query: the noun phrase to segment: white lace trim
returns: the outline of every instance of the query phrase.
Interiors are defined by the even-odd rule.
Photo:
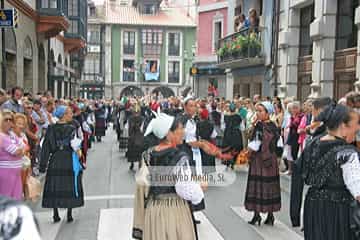
[[[174,169],[176,175],[180,176],[177,181],[175,185],[175,189],[177,194],[182,198],[188,201],[192,201],[192,204],[196,205],[200,203],[204,197],[204,194],[202,189],[199,183],[192,180],[192,174],[190,166],[187,157],[182,157],[179,161],[177,165]]]
[[[360,163],[358,155],[358,153],[354,152],[353,151],[350,155],[348,151],[346,154],[349,154],[349,160],[344,164],[341,167],[343,171],[343,178],[346,186],[353,196],[355,198],[360,196]]]

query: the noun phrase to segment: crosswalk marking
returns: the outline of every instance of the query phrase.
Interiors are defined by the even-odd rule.
[[[134,199],[134,195],[130,194],[123,194],[121,195],[101,195],[89,196],[85,196],[85,201],[98,200],[104,200],[121,199]]]
[[[99,225],[98,229],[97,240],[110,240],[121,239],[128,240],[132,239],[131,234],[133,218],[133,208],[116,208],[114,209],[102,209],[100,213]],[[197,213],[196,218],[202,222],[198,225],[199,239],[214,240],[224,240],[220,234],[203,213]]]
[[[260,225],[262,226],[250,226],[265,240],[303,240],[304,238],[291,229],[279,220],[275,220],[275,222],[274,226]],[[248,211],[243,207],[231,207],[232,210],[245,221],[249,221],[252,217],[253,213]]]
[[[65,210],[61,210],[60,209],[59,214],[62,220],[61,221],[57,223],[53,223],[52,220],[52,214],[54,214],[50,211],[40,212],[35,212],[35,215],[37,220],[39,224],[41,238],[45,240],[55,240],[57,235],[64,220],[65,216]]]

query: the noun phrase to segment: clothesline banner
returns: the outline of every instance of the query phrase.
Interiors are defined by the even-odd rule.
[[[146,60],[146,65],[144,74],[145,76],[145,81],[159,81],[160,73],[160,67],[158,61],[159,60],[148,60],[147,62]]]

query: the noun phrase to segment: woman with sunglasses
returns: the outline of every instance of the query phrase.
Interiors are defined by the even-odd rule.
[[[21,143],[20,139],[15,136],[10,134],[10,131],[13,126],[14,122],[13,113],[8,110],[3,110],[0,119],[0,181],[0,195],[6,196],[16,200],[21,200],[23,196],[23,192],[21,175],[22,163],[23,163],[22,158],[24,154],[24,150]]]

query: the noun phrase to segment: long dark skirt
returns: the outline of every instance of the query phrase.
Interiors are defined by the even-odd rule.
[[[245,200],[245,207],[248,211],[263,212],[275,212],[280,210],[281,206],[281,194],[280,183],[279,170],[276,156],[272,157],[271,167],[265,167],[263,159],[260,158],[255,156],[256,157],[251,158],[250,163],[248,177]]]
[[[78,197],[76,197],[75,190],[75,182],[73,169],[72,164],[72,154],[71,150],[64,150],[62,151],[58,151],[54,153],[49,162],[45,183],[42,202],[42,207],[47,208],[71,208],[80,207],[84,205],[83,193],[82,178],[82,174],[79,175],[77,180],[78,192]]]
[[[202,165],[202,169],[204,174],[208,174],[216,172],[215,164],[215,157],[207,154],[203,151],[201,150]]]
[[[106,124],[105,119],[99,118],[100,119],[96,119],[95,130],[95,136],[101,136],[99,137],[105,136],[106,128]]]
[[[308,193],[305,200],[304,209],[304,234],[305,240],[354,240],[356,239],[350,228],[350,224],[349,219],[350,219],[349,210],[350,203],[343,202],[339,201],[321,200],[313,200],[312,198]]]

